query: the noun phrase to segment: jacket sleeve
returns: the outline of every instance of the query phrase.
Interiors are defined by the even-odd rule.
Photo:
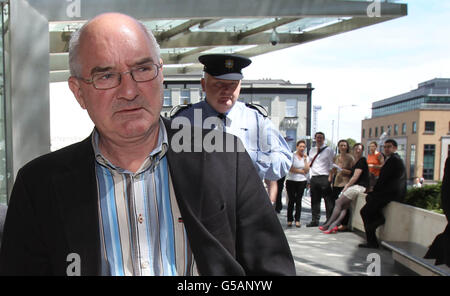
[[[238,153],[237,162],[237,214],[236,237],[236,257],[245,270],[247,275],[295,275],[295,267],[292,255],[286,238],[262,182],[259,178],[248,154],[244,153]]]
[[[22,175],[22,171],[19,171],[13,188],[11,197],[5,222],[0,255],[0,275],[44,275],[48,274],[49,267],[48,256],[46,256],[46,249],[41,239],[38,220],[36,216],[36,209],[31,199]]]
[[[386,201],[391,201],[395,200],[398,201],[402,200],[406,192],[406,186],[405,167],[402,160],[398,155],[394,155],[389,159],[382,168],[382,170],[375,186],[374,190],[380,198],[386,199]]]

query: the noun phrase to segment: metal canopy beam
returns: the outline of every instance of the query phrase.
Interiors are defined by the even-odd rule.
[[[170,39],[170,38],[175,36],[184,32],[188,32],[190,28],[194,26],[203,22],[205,21],[203,20],[190,20],[186,22],[169,30],[163,32],[156,36],[155,36],[159,41],[166,40]]]
[[[250,36],[238,41],[236,33],[193,32],[176,40],[170,40],[161,42],[161,48],[198,47],[196,49],[180,54],[166,53],[161,55],[165,64],[179,64],[198,63],[198,58],[203,52],[216,46],[247,45],[259,45],[252,48],[237,52],[241,55],[251,57],[269,52],[286,48],[324,38],[331,36],[389,20],[390,18],[354,18],[346,20],[306,32],[299,34],[278,34],[279,38],[279,43],[274,46],[269,43],[270,33],[260,33]],[[50,71],[58,71],[68,69],[68,53],[50,53]],[[61,49],[61,44],[57,46]]]
[[[168,30],[154,33],[162,49],[174,49],[162,54],[165,65],[198,63],[198,56],[215,47],[252,46],[242,51],[233,47],[232,51],[245,56],[251,57],[312,41],[393,19],[407,14],[407,5],[387,2],[379,3],[381,17],[367,17],[369,6],[376,2],[366,1],[309,0],[285,0],[281,1],[265,0],[186,0],[182,1],[174,0],[130,0],[126,2],[119,0],[98,0],[94,2],[86,0],[29,0],[29,4],[41,13],[48,17],[50,21],[82,22],[100,13],[112,10],[128,14],[143,21],[148,20],[152,21],[165,19],[174,20],[187,19],[184,22]],[[59,81],[59,79],[68,77],[68,41],[72,32],[57,32],[50,32],[50,61],[51,81]],[[344,17],[338,21],[312,30],[306,27],[304,32],[289,32],[278,33],[279,42],[274,46],[270,44],[271,34],[270,30],[299,20],[306,17]],[[275,18],[275,20],[252,28],[246,31],[220,31],[221,24],[212,31],[202,29],[226,18],[225,24],[235,18],[248,18],[253,19],[264,18]],[[177,67],[175,71],[179,73],[185,73],[199,67]],[[199,30],[191,30],[193,26],[198,26]],[[187,51],[180,49],[193,48]]]
[[[361,1],[310,0],[285,0],[281,1],[265,0],[186,0],[181,1],[177,0],[98,0],[94,1],[88,0],[30,0],[28,4],[32,6],[51,22],[56,21],[64,21],[87,20],[101,13],[114,10],[127,14],[139,19],[192,19],[208,17],[214,18],[277,17],[322,17],[367,16],[367,8],[373,2]],[[407,15],[407,5],[394,3],[382,2],[380,6],[380,14],[384,17]]]
[[[293,22],[298,20],[301,18],[282,18],[270,23],[261,26],[238,34],[237,39],[239,40],[251,35],[252,35],[269,30],[285,24]]]

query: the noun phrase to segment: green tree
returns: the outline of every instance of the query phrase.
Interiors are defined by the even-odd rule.
[[[351,138],[348,138],[346,139],[349,144],[350,148],[351,149],[354,145],[355,144],[357,143],[356,140],[355,140]]]

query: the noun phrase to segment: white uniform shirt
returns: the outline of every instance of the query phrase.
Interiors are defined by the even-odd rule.
[[[328,147],[318,155],[310,169],[310,176],[329,175],[330,170],[333,168],[334,158],[335,154],[333,150],[329,147]],[[312,147],[309,156],[311,160],[312,161],[319,150],[318,147]]]
[[[234,135],[240,139],[251,158],[261,179],[278,180],[287,174],[292,164],[292,153],[289,146],[281,134],[274,126],[269,118],[265,118],[257,111],[251,108],[247,107],[244,103],[237,101],[233,107],[226,115],[226,122],[222,127],[225,132]],[[209,124],[215,121],[209,121],[210,117],[217,119],[218,112],[213,109],[206,101],[202,101],[186,109],[179,112],[175,117],[186,117],[195,126],[199,126],[205,128],[215,128]],[[195,118],[195,110],[200,111],[201,118]]]

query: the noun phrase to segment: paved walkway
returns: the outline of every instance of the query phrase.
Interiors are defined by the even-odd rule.
[[[360,249],[357,244],[365,242],[364,237],[353,232],[340,232],[328,235],[323,233],[316,227],[307,228],[306,226],[311,220],[311,214],[310,197],[305,195],[302,200],[301,229],[294,226],[288,228],[286,215],[287,207],[285,192],[283,192],[283,209],[278,216],[282,225],[291,248],[295,262],[297,275],[306,276],[364,276],[368,275],[367,270],[372,261],[367,261],[367,258],[370,253],[377,253],[380,257],[381,276],[404,275],[395,266],[390,251],[383,249]],[[321,224],[325,222],[325,214],[324,203],[322,200],[321,207]]]

